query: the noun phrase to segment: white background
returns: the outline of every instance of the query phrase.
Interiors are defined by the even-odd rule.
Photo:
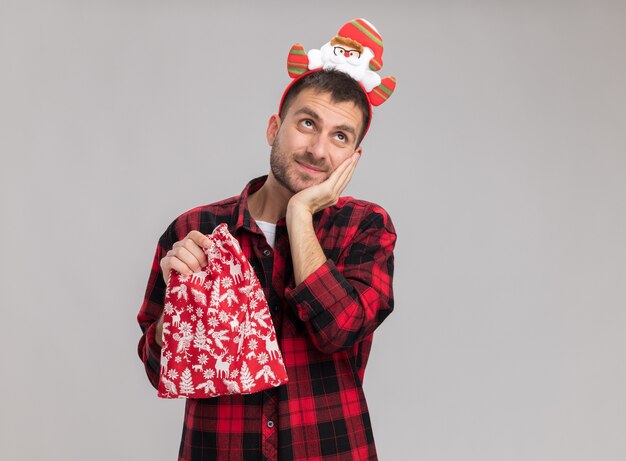
[[[249,179],[267,172],[269,153],[263,132],[287,82],[286,55],[293,42],[319,49],[349,18],[366,17],[377,26],[386,43],[382,75],[397,75],[398,87],[391,99],[376,110],[359,167],[346,193],[382,204],[391,214],[399,235],[396,256],[396,310],[377,332],[365,380],[380,460],[472,460],[585,460],[624,461],[626,448],[626,3],[617,1],[380,1],[376,2],[94,1],[20,1],[0,2],[0,174],[1,196],[0,459],[8,460],[175,460],[182,426],[182,402],[160,400],[146,378],[135,349],[140,333],[136,320],[157,239],[173,218],[189,208],[238,194]]]

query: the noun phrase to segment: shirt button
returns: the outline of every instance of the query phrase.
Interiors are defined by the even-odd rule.
[[[266,257],[271,255],[271,251],[269,249],[265,249],[263,252],[264,256],[266,256]]]
[[[275,304],[274,305],[273,304],[271,308],[274,312],[278,312],[279,310],[279,306]]]
[[[269,427],[270,429],[274,427],[274,422],[270,420],[270,421],[267,422],[268,429]]]

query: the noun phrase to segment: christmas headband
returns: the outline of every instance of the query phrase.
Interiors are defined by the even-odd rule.
[[[349,74],[353,79],[357,81],[366,95],[369,103],[370,120],[371,122],[372,106],[378,106],[385,102],[392,94],[396,85],[396,79],[392,76],[381,78],[377,72],[382,66],[383,40],[374,26],[365,19],[357,18],[348,22],[341,27],[337,35],[319,49],[312,49],[306,53],[302,44],[297,43],[292,46],[288,55],[287,64],[289,76],[293,79],[285,90],[281,99],[279,112],[282,108],[286,95],[294,84],[308,74],[324,69],[335,69]],[[369,123],[365,131],[369,130]]]

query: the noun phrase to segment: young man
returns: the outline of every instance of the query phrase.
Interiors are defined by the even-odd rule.
[[[205,250],[211,245],[207,235],[222,222],[237,240],[263,287],[288,377],[286,385],[247,395],[235,394],[205,399],[187,399],[179,460],[373,460],[377,458],[362,382],[374,331],[393,309],[392,282],[395,230],[386,212],[375,204],[340,195],[350,181],[361,154],[360,142],[368,127],[372,109],[363,86],[343,71],[314,69],[298,77],[285,93],[279,113],[270,117],[266,136],[271,149],[269,175],[252,180],[239,196],[190,210],[177,218],[160,237],[143,305],[138,317],[143,333],[138,349],[151,383],[157,388],[159,380],[164,297],[170,270],[189,276],[208,264]]]

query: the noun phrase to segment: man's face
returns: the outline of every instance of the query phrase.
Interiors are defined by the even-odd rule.
[[[306,188],[320,183],[327,179],[336,168],[356,151],[360,152],[362,148],[356,146],[357,138],[363,126],[363,116],[358,107],[352,102],[333,102],[329,93],[321,93],[309,88],[302,91],[291,103],[282,121],[277,115],[271,116],[267,133],[268,141],[272,147],[270,160],[271,174],[280,184],[293,194]]]

